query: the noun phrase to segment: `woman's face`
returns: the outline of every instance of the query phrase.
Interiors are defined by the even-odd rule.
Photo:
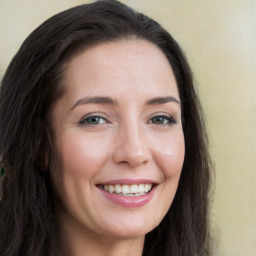
[[[117,238],[130,238],[143,236],[157,226],[161,221],[170,207],[177,189],[184,158],[184,139],[181,120],[181,107],[176,82],[170,65],[164,54],[154,45],[146,41],[140,40],[131,40],[127,41],[118,41],[99,45],[86,50],[73,58],[67,65],[62,85],[66,90],[64,96],[56,103],[53,113],[54,126],[56,138],[57,160],[57,166],[51,170],[55,193],[59,201],[57,208],[58,215],[66,229],[72,232],[76,229],[88,234],[100,237]]]

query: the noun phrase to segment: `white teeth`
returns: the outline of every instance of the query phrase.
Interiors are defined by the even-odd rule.
[[[152,184],[136,184],[128,185],[126,184],[122,185],[118,184],[114,184],[116,185],[104,185],[103,188],[106,191],[110,193],[114,193],[127,196],[137,196],[144,195],[149,192],[152,188]]]
[[[152,184],[146,184],[145,187],[145,191],[146,193],[151,190],[152,186]]]
[[[109,184],[108,191],[109,193],[113,193],[115,190],[114,186],[110,185]],[[105,190],[105,187],[104,188]],[[106,191],[107,191],[107,190],[106,189]]]
[[[130,193],[137,193],[138,189],[138,186],[136,185],[131,185],[130,188]]]
[[[115,187],[115,192],[117,193],[121,193],[122,191],[122,187],[118,184],[116,184]]]
[[[130,192],[129,186],[127,185],[123,185],[122,188],[122,193],[125,194],[129,194]]]
[[[138,188],[138,192],[141,193],[145,192],[144,191],[144,184],[139,184]]]

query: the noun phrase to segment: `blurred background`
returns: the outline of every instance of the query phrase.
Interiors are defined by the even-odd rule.
[[[212,204],[212,226],[218,250],[215,255],[228,256],[256,256],[256,132],[256,0],[123,0],[123,2],[155,19],[167,29],[180,44],[186,54],[195,76],[198,91],[205,111],[206,119],[211,146],[211,154],[215,164],[216,172],[215,199]],[[2,78],[8,64],[28,34],[45,20],[56,13],[79,4],[86,3],[93,1],[69,0],[0,0],[0,78]]]

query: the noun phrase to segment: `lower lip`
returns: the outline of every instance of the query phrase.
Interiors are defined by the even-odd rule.
[[[109,193],[100,188],[100,190],[105,197],[112,202],[119,205],[123,207],[131,208],[140,207],[146,205],[152,198],[154,194],[155,189],[155,185],[151,190],[151,191],[144,195],[138,196],[126,196],[120,195],[113,193]]]

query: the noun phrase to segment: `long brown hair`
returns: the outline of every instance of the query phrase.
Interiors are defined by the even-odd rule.
[[[49,163],[54,154],[54,148],[52,144],[54,132],[51,121],[52,108],[57,99],[64,93],[60,84],[66,64],[71,57],[90,46],[133,37],[151,42],[160,48],[168,59],[174,73],[177,83],[182,106],[182,118],[185,141],[185,159],[176,196],[167,214],[159,226],[149,233],[146,237],[143,255],[160,256],[212,256],[208,217],[209,213],[209,190],[211,182],[212,165],[208,153],[208,142],[199,101],[194,86],[192,74],[188,64],[178,44],[165,29],[152,19],[116,1],[107,0],[79,6],[60,13],[47,20],[41,25],[27,38],[10,64],[2,81],[0,92],[0,153],[8,173],[4,185],[4,197],[0,203],[0,251],[2,256],[15,256],[20,255],[33,256],[58,255],[57,235],[55,227],[54,199],[49,172]]]

